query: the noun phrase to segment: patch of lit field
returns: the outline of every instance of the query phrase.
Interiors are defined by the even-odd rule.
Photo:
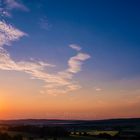
[[[119,133],[117,132],[119,131],[102,131],[94,130],[96,131],[91,131],[87,133],[91,135],[95,135],[104,134],[105,133],[106,134],[110,134],[108,135],[114,136]]]
[[[91,136],[82,136],[74,135],[72,136],[60,138],[57,138],[57,140],[103,140],[105,139],[94,138]],[[6,131],[6,133],[12,137],[16,135],[20,135],[24,136],[24,138],[31,136],[30,135],[26,133],[20,132]],[[46,139],[40,138],[36,138],[36,140],[44,140]],[[48,140],[53,140],[53,138],[48,138]]]

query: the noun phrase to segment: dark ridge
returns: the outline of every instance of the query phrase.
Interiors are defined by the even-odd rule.
[[[35,125],[90,125],[88,126],[94,125],[98,125],[115,124],[113,125],[118,124],[140,124],[140,118],[122,118],[118,119],[114,119],[98,120],[67,120],[51,119],[25,119],[9,120],[0,120],[0,124],[15,124],[19,125],[24,124],[24,125],[28,124]]]

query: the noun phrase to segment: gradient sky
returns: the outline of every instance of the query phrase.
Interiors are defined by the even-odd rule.
[[[139,0],[52,0],[0,0],[0,119],[38,118],[73,119],[96,119],[140,117],[140,30],[140,4]]]

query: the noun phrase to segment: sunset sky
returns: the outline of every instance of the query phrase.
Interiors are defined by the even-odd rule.
[[[42,118],[50,119],[96,119],[123,118],[140,117],[140,0],[51,0],[0,0],[0,119]]]

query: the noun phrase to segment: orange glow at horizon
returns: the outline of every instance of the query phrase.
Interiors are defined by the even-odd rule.
[[[98,119],[115,118],[140,117],[140,110],[139,112],[140,104],[140,96],[138,96],[138,91],[134,92],[133,96],[128,96],[125,99],[125,93],[121,94],[123,92],[112,88],[104,90],[98,91],[93,90],[95,89],[90,88],[78,91],[74,93],[65,94],[61,94],[57,96],[53,96],[48,94],[43,94],[39,93],[40,89],[36,86],[37,84],[31,80],[29,80],[22,76],[22,77],[15,78],[14,82],[7,79],[5,83],[1,81],[2,85],[0,91],[0,119],[18,119],[22,118],[22,119],[26,118],[59,119]],[[133,91],[127,91],[127,95]],[[113,97],[112,95],[113,92]]]
[[[79,99],[79,101],[75,100],[63,100],[58,97],[54,97],[50,100],[46,100],[46,104],[45,102],[44,104],[43,97],[40,97],[40,101],[36,100],[39,98],[33,100],[25,98],[27,99],[25,100],[24,98],[21,100],[12,99],[0,100],[0,115],[1,113],[0,119],[17,119],[32,118],[36,118],[34,119],[40,118],[45,119],[43,118],[50,119],[97,119],[118,118],[127,118],[128,116],[133,117],[140,117],[140,112],[137,111],[139,106],[138,101],[124,102],[120,101],[120,103],[118,103],[114,101],[94,101],[94,102],[89,99],[87,100]]]

